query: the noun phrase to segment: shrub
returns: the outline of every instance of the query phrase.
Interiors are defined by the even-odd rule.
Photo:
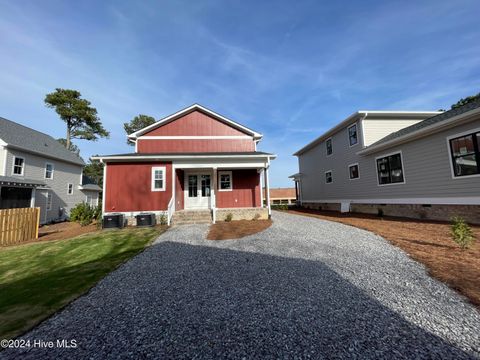
[[[452,222],[451,230],[453,241],[455,242],[460,246],[462,250],[469,248],[475,239],[472,231],[470,227],[463,218],[459,217],[453,217]]]
[[[95,219],[101,218],[101,209],[98,207],[93,207],[83,202],[78,204],[73,208],[71,209],[70,214],[70,220],[76,222],[80,223],[81,226],[85,226],[90,224]]]
[[[290,207],[286,204],[274,204],[276,205],[271,205],[271,209],[274,210],[288,210],[289,208]]]
[[[164,214],[163,213],[160,217],[160,225],[166,225],[167,223],[167,216]]]
[[[233,214],[232,213],[228,213],[225,218],[225,221],[228,222],[232,221],[233,217]]]
[[[261,215],[258,213],[257,212],[253,218],[254,221],[256,221],[260,219]]]

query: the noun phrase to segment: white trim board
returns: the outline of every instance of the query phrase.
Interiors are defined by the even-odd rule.
[[[387,199],[383,198],[375,199],[336,199],[314,200],[302,200],[303,203],[339,203],[346,202],[358,204],[421,204],[444,205],[480,205],[480,196],[474,196],[470,197],[444,197],[424,198],[420,197],[416,198],[393,198]]]
[[[103,213],[103,216],[111,215],[122,214],[128,216],[134,216],[142,214],[151,213],[155,214],[156,215],[165,215],[167,214],[167,210],[157,210],[153,211],[147,210],[144,210],[142,211],[121,212],[120,211],[114,212],[107,212]]]
[[[136,139],[139,140],[179,140],[186,139],[184,140],[201,139],[209,140],[214,139],[248,139],[253,140],[252,136],[248,136],[248,135],[243,136],[239,135],[241,136],[141,136]]]

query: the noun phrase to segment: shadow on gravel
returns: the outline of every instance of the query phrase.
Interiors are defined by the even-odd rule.
[[[426,331],[410,323],[357,288],[320,262],[286,258],[164,241],[153,246],[116,271],[88,294],[28,334],[24,338],[50,340],[61,339],[77,339],[78,348],[69,350],[49,349],[35,350],[22,354],[30,358],[79,357],[110,358],[126,357],[185,358],[288,358],[292,357],[333,358],[447,358],[464,359],[472,356]],[[0,354],[12,358],[19,353],[6,351]]]

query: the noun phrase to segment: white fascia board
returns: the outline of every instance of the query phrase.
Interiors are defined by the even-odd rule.
[[[257,154],[259,155],[237,155],[233,154],[231,155],[153,155],[131,156],[94,156],[89,159],[93,160],[108,161],[115,160],[119,161],[130,160],[144,161],[145,160],[167,160],[186,159],[191,160],[196,159],[200,160],[205,159],[250,159],[254,158],[275,159],[276,155],[275,154],[269,155]]]
[[[380,151],[385,149],[391,147],[419,138],[424,137],[451,127],[458,125],[471,121],[474,116],[480,115],[480,108],[477,108],[472,111],[455,116],[445,121],[436,123],[416,131],[377,145],[373,145],[365,148],[356,153],[359,155],[366,155]]]
[[[176,118],[181,116],[194,110],[200,110],[214,117],[219,119],[224,122],[253,136],[254,138],[259,139],[263,137],[263,135],[254,131],[227,118],[221,115],[198,104],[194,104],[169,116],[155,123],[137,131],[129,135],[128,134],[128,138],[135,139],[145,133],[167,123]]]
[[[420,197],[416,198],[395,198],[387,199],[383,198],[373,199],[336,199],[314,200],[308,200],[304,199],[302,203],[341,203],[364,204],[412,204],[421,205],[425,204],[432,205],[480,205],[480,196],[474,196],[470,197],[442,197],[424,198]]]

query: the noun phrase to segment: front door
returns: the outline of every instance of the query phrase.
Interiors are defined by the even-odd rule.
[[[185,180],[185,209],[206,209],[210,208],[211,179],[211,175],[206,173],[186,173]]]

